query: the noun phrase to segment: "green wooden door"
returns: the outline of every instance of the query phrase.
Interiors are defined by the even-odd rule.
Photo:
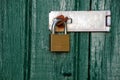
[[[118,0],[0,0],[0,80],[120,80],[120,26],[120,1]],[[50,32],[48,29],[48,15],[50,11],[55,11],[55,10],[59,11],[63,10],[64,11],[71,11],[94,10],[111,10],[112,17],[112,21],[111,30],[109,33],[96,33],[98,32],[92,33],[87,33],[83,32],[75,33],[70,33],[70,37],[71,41],[70,40],[71,48],[70,53],[64,53],[60,54],[52,53],[49,50],[49,36]]]

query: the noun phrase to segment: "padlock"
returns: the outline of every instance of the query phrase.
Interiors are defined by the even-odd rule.
[[[54,19],[52,26],[52,34],[50,35],[51,39],[51,43],[50,47],[51,45],[50,50],[53,52],[68,52],[70,49],[70,40],[69,42],[70,38],[69,34],[67,34],[67,24],[68,23],[64,22],[64,34],[56,34],[56,29],[55,31],[56,24],[61,20],[59,19]]]

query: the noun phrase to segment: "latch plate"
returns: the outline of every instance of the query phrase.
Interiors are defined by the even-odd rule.
[[[49,14],[49,28],[51,31],[52,22],[53,24],[53,19],[57,17],[56,16],[62,15],[66,16],[71,19],[72,19],[72,20],[71,24],[69,21],[67,25],[68,31],[69,32],[85,32],[100,31],[108,31],[106,32],[110,31],[111,20],[110,11],[51,11]]]

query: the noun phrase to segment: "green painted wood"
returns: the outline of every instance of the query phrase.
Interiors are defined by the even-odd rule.
[[[79,0],[63,0],[59,1],[55,0],[47,1],[49,0],[40,1],[36,0],[32,0],[32,8],[31,29],[31,52],[30,50],[31,55],[31,59],[30,74],[30,79],[33,80],[67,80],[65,79],[74,80],[87,80],[88,76],[88,50],[89,38],[89,34],[87,33],[82,33],[78,34],[70,33],[71,41],[71,48],[70,53],[63,53],[59,54],[55,53],[51,53],[49,50],[49,36],[50,32],[48,30],[48,15],[50,11],[55,10],[89,10],[89,0],[83,0],[85,1]],[[64,74],[69,73],[72,75],[69,77],[68,77]]]
[[[120,5],[120,1],[116,0],[61,0],[50,0],[52,1],[44,0],[45,1],[37,0],[10,0],[12,1],[4,0],[0,0],[0,80],[68,80],[119,80],[120,78],[120,55],[119,57],[120,49],[120,35],[119,37],[120,29],[119,25],[120,23],[120,19],[119,17],[120,13],[119,9]],[[75,33],[70,33],[69,32],[71,41],[70,40],[71,46],[71,48],[70,53],[61,53],[63,54],[51,53],[49,50],[49,36],[50,32],[48,30],[48,13],[53,10],[88,10],[90,9],[93,10],[107,10],[111,9],[112,15],[112,24],[110,33]],[[72,74],[69,77],[64,74]]]
[[[92,0],[92,5],[91,3],[92,7],[91,5],[92,10],[107,10],[111,9],[112,15],[112,20],[111,31],[108,33],[93,33],[91,34],[90,53],[90,80],[120,80],[120,58],[119,54],[120,52],[119,43],[120,45],[119,39],[120,41],[119,32],[120,28],[119,27],[120,20],[119,18],[120,12],[119,14],[120,5],[119,7],[120,1],[114,0]]]
[[[25,0],[0,0],[0,80],[23,80],[24,78],[24,62],[25,46]]]
[[[0,80],[2,79],[2,5],[0,5]],[[2,1],[0,0],[0,4]]]
[[[50,32],[48,30],[48,15],[49,11],[54,10],[72,10],[74,7],[74,0],[67,0],[67,3],[63,0],[64,1],[58,1],[52,0],[50,1],[46,0],[42,1],[34,0],[32,2],[32,34],[32,40],[31,45],[32,43],[31,54],[31,74],[30,79],[33,80],[64,80],[68,77],[64,77],[63,74],[64,73],[69,73],[73,74],[73,57],[71,52],[71,54],[67,54],[65,53],[61,54],[51,53],[49,50],[49,34]],[[68,78],[71,80],[74,78],[72,76]],[[70,4],[66,4],[68,3],[70,3]],[[74,43],[70,44],[73,45],[73,44]]]
[[[75,79],[73,80],[88,80],[89,76],[88,77],[89,71],[88,72],[89,68],[88,70],[89,66],[88,68],[89,62],[89,57],[88,59],[89,55],[89,33],[81,32],[77,33],[75,33],[75,41],[73,46],[75,47],[75,55],[76,53],[75,58],[74,67],[75,65],[74,70],[75,68],[74,74],[75,76],[74,77]],[[75,3],[75,8],[76,12],[78,9],[78,11],[85,10],[90,10],[90,0],[83,0],[85,1],[81,0],[76,0]]]
[[[97,33],[92,33],[91,36],[91,40],[90,47],[91,45],[90,49],[91,47],[90,51],[91,49],[90,54],[90,61],[91,59],[90,66],[90,80],[108,80],[108,74],[107,74],[109,66],[108,63],[109,65],[108,60],[109,60],[108,57],[110,54],[111,44],[110,40],[110,36],[111,32],[109,33],[101,33],[95,32]],[[94,10],[109,10],[110,8],[110,2],[107,0],[98,0],[100,1],[96,0],[92,0],[91,9]]]
[[[110,6],[112,13],[112,24],[111,29],[112,27],[111,32],[111,49],[108,50],[111,50],[109,57],[108,56],[109,61],[109,65],[107,66],[109,66],[108,70],[110,70],[106,73],[108,73],[108,80],[120,80],[120,44],[119,46],[120,42],[120,33],[119,35],[120,31],[120,16],[119,18],[120,14],[120,4],[119,6],[120,2],[120,1],[115,0],[111,0],[111,6]]]

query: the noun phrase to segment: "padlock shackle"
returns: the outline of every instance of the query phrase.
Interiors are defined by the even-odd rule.
[[[56,25],[60,20],[61,22],[61,19],[57,19],[55,18],[52,25],[52,34],[55,34],[55,29]],[[65,27],[64,30],[65,34],[67,34],[67,24],[68,23],[64,22]]]

